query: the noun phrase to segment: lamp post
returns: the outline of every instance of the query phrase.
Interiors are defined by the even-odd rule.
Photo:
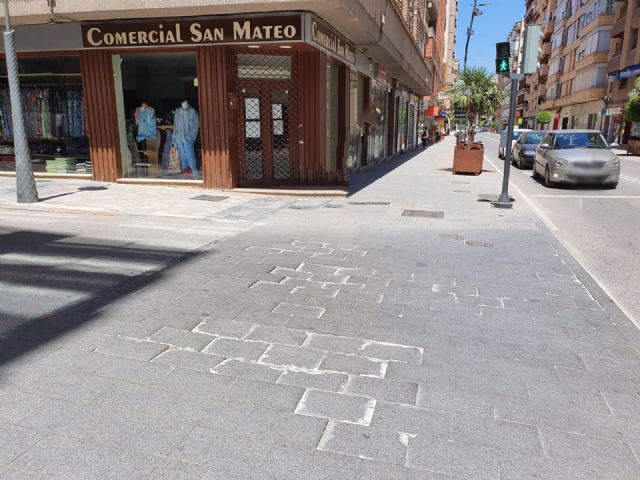
[[[478,7],[483,7],[488,5],[488,3],[484,3],[478,4],[478,0],[474,0],[471,18],[469,26],[467,30],[467,36],[465,48],[464,60],[463,69],[467,69],[467,63],[468,51],[471,35],[473,35],[473,25],[475,17],[484,14]]]
[[[16,172],[16,190],[18,203],[33,203],[38,202],[38,195],[32,167],[31,157],[26,132],[24,114],[21,98],[17,59],[15,47],[15,33],[11,24],[9,10],[9,0],[3,0],[5,23],[4,41],[12,118],[12,124]]]

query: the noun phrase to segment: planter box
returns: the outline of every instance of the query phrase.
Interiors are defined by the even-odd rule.
[[[636,155],[640,155],[640,140],[638,139],[629,139],[627,145],[627,153],[629,154]]]
[[[460,149],[454,149],[454,157],[452,171],[454,174],[461,173],[470,173],[478,175],[482,172],[483,165],[484,151],[483,149],[472,150]]]

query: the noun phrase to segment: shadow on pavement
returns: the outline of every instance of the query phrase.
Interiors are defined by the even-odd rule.
[[[76,190],[72,191],[44,197],[40,197],[39,201],[42,202],[61,197],[67,196],[86,191],[97,191],[108,190],[108,186],[88,186],[84,187],[80,187]]]
[[[365,168],[357,172],[351,173],[349,177],[348,196],[352,196],[362,190],[379,180],[419,154],[429,150],[430,146],[425,150],[419,147],[405,153],[399,154],[388,160]]]
[[[0,234],[0,366],[11,362],[35,349],[48,343],[80,326],[89,324],[95,317],[98,310],[159,280],[174,266],[193,259],[202,252],[173,249],[144,248],[131,242],[111,242],[100,239],[34,231],[14,231]]]

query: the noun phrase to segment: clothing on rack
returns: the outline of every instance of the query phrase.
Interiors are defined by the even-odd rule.
[[[157,128],[155,110],[151,107],[140,107],[136,109],[135,116],[137,127],[137,132],[136,141],[139,142],[146,139],[155,139],[157,136]]]

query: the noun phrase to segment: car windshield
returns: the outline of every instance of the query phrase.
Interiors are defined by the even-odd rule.
[[[512,139],[515,141],[519,139],[519,138],[522,134],[522,132],[516,131],[514,129]]]
[[[538,144],[541,142],[545,135],[543,132],[529,132],[524,139],[524,143],[529,144]]]
[[[555,135],[555,149],[562,149],[587,148],[601,149],[605,149],[609,148],[606,142],[600,133],[594,132],[573,132],[569,133],[559,133]]]

